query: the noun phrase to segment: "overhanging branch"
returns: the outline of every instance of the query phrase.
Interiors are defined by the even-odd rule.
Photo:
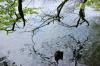
[[[68,0],[64,0],[57,8],[57,14],[56,18],[58,18],[59,23],[60,21],[60,14],[62,9],[64,5]]]

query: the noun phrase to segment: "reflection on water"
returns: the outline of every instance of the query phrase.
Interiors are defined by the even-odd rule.
[[[30,64],[34,64],[34,66],[36,65],[37,66],[41,66],[41,64],[37,64],[39,61],[40,60],[37,58],[35,59],[38,59],[38,60],[33,60],[31,56],[28,55],[30,51],[29,48],[26,48],[25,45],[30,44],[28,45],[32,45],[32,41],[31,39],[32,33],[30,32],[20,32],[25,30],[27,29],[27,30],[29,29],[30,31],[30,27],[32,29],[31,27],[27,26],[27,27],[23,29],[19,29],[13,33],[11,33],[7,35],[5,31],[0,31],[0,58],[3,55],[9,56],[8,59],[15,61],[18,65],[21,64],[24,66],[33,66]],[[59,40],[55,40],[59,37],[62,37],[66,35],[72,34],[78,39],[82,40],[86,38],[87,35],[88,37],[89,33],[90,27],[87,27],[86,24],[84,24],[80,26],[77,28],[69,28],[62,26],[57,23],[53,24],[51,22],[51,24],[45,27],[44,27],[37,32],[38,33],[34,36],[34,40],[36,43],[36,45],[35,45],[39,52],[40,50],[42,54],[43,53],[47,52],[45,50],[47,49],[43,48],[45,49],[41,49],[43,41],[44,42],[49,42],[49,45],[51,41],[51,45],[53,45],[54,48],[55,46],[52,42],[57,43],[55,42]],[[89,8],[86,9],[86,14],[89,21],[89,22],[93,22],[91,20],[91,18],[93,18],[98,15],[100,15],[100,12],[93,11],[93,9]],[[65,23],[74,23],[75,21],[70,18],[74,17],[72,18],[76,17],[74,18],[78,17],[74,15],[73,17],[72,14],[68,15],[69,16],[64,15],[66,16],[63,21]],[[36,25],[40,24],[39,20],[37,20],[38,16],[37,18],[35,17],[35,21],[33,22],[32,19],[31,22],[32,22],[31,25],[35,24],[34,23],[35,22]],[[66,49],[68,50],[64,50],[64,51],[68,51],[64,53],[69,55],[68,56],[70,56],[71,52],[70,54],[70,50]],[[52,6],[43,10],[47,12],[49,8],[50,9],[52,10],[53,4],[50,5]],[[42,3],[40,2],[38,2],[38,6],[40,7]],[[50,49],[51,51],[56,50],[58,49]],[[69,58],[65,56],[67,55],[63,56],[66,57],[63,59],[67,60],[66,59],[67,58]],[[63,66],[64,65],[67,63],[65,62],[63,62]],[[37,6],[37,4],[34,4],[34,6]],[[53,5],[57,6],[57,4],[55,4]],[[23,52],[20,52],[20,48],[21,50]],[[37,56],[32,57],[34,58]],[[67,39],[66,37],[65,40]],[[66,41],[65,43],[67,43]],[[60,49],[62,50],[64,49]],[[68,62],[68,63],[70,62],[66,61]],[[30,18],[31,19],[31,16]],[[33,19],[34,17],[32,18]],[[71,21],[73,22],[70,22]],[[48,49],[48,46],[47,47]],[[25,49],[22,49],[23,48]],[[28,27],[28,29],[27,28]]]

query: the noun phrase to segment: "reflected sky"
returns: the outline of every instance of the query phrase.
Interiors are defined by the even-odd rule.
[[[31,63],[32,65],[32,60],[33,60],[31,56],[30,57],[28,56],[29,50],[28,51],[26,47],[26,51],[23,53],[24,52],[20,52],[21,47],[22,48],[25,48],[25,44],[27,44],[32,45],[32,41],[31,39],[32,33],[30,32],[20,32],[25,30],[30,26],[26,26],[25,28],[20,30],[20,29],[14,32],[7,35],[5,31],[0,31],[0,56],[1,54],[4,55],[8,55],[8,50],[9,52],[10,50],[9,59],[15,61],[18,65],[21,64],[24,66],[32,66]],[[50,41],[54,39],[57,39],[57,37],[62,37],[62,36],[71,34],[75,35],[75,37],[81,40],[85,39],[85,37],[89,35],[89,30],[90,28],[85,25],[87,24],[84,24],[80,26],[76,29],[77,28],[67,28],[58,24],[58,23],[53,24],[52,22],[51,24],[47,26],[40,29],[39,32],[37,32],[33,39],[35,39],[33,40],[37,43],[36,48],[40,50],[42,42],[46,41]],[[44,2],[46,3],[44,6],[42,1],[38,2],[37,0],[34,0],[34,4],[33,1],[30,5],[30,7],[41,7],[41,5],[46,8],[43,9],[43,11],[47,12],[49,10],[55,9],[59,2],[57,3],[52,1]],[[91,22],[92,17],[100,15],[100,12],[93,11],[93,9],[88,7],[86,10],[86,15],[87,17],[85,18],[90,18],[89,21]],[[65,16],[66,16],[63,21],[63,22],[68,24],[71,23],[71,24],[74,23],[72,19],[71,20],[71,16],[73,19],[74,17],[74,15],[72,14],[67,15],[69,14],[66,15],[68,16],[64,15]],[[33,22],[32,20],[29,22],[32,22],[31,24],[33,25],[34,23],[38,24],[39,24],[41,23],[38,21],[40,20],[36,20],[39,17],[35,17],[35,20],[35,21]],[[26,2],[24,2],[24,4],[28,4],[30,2],[29,0]],[[48,7],[48,3],[52,5],[50,5]],[[30,20],[31,18],[33,19],[34,17],[30,17]],[[77,12],[79,10],[76,10],[76,14]],[[35,22],[38,22],[39,22],[39,23],[37,23]],[[77,17],[76,15],[75,18]],[[68,17],[69,15],[70,17]],[[34,62],[36,62],[35,60]],[[71,21],[73,22],[70,22]]]

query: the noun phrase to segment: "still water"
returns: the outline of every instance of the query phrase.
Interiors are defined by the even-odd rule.
[[[23,29],[17,29],[15,32],[7,34],[5,31],[0,31],[0,57],[4,56],[8,56],[8,59],[12,61],[16,62],[17,65],[23,64],[21,65],[26,66],[48,66],[45,64],[41,63],[41,59],[34,54],[33,55],[29,55],[31,54],[29,53],[33,51],[30,51],[32,45],[33,45],[32,41],[31,37],[32,39],[32,34],[33,34],[31,30],[35,27],[38,26],[40,26],[38,25],[42,23],[41,22],[38,15],[30,15],[26,17],[26,19],[30,19],[29,20],[26,27]],[[60,41],[61,41],[61,45],[63,45],[67,43],[68,37],[67,35],[71,34],[75,36],[76,39],[83,40],[89,35],[91,28],[92,27],[88,27],[85,23],[80,26],[77,28],[70,28],[63,26],[60,24],[56,22],[53,24],[52,22],[51,24],[46,26],[42,28],[37,32],[36,33],[33,38],[34,41],[36,42],[35,49],[42,53],[47,54],[47,56],[51,56],[56,50],[61,50],[65,52],[64,56],[64,60],[66,61],[61,61],[62,64],[58,65],[61,66],[70,65],[70,62],[68,60],[72,55],[71,51],[68,47],[66,50],[64,46],[58,47],[54,44],[56,43]],[[54,9],[55,11],[55,7],[60,3],[58,1],[58,3],[50,1],[49,3],[51,3],[48,8],[48,2],[44,2],[47,3],[43,5],[43,2],[37,2],[36,0],[36,4],[32,3],[28,6],[32,7],[35,6],[41,8],[43,8],[43,11],[48,13]],[[64,15],[65,18],[64,18],[63,22],[70,25],[72,24],[76,24],[75,21],[76,17],[77,18],[79,17],[75,14],[65,13],[66,11],[65,9],[64,13],[61,14]],[[100,16],[100,12],[96,11],[94,11],[94,9],[87,7],[86,10],[86,18],[89,20],[90,24],[92,23],[94,19],[92,18],[99,16]],[[75,13],[78,13],[78,10],[76,10]],[[42,16],[40,11],[40,13],[38,14]],[[24,32],[26,31],[31,31],[29,32]],[[72,65],[70,66],[73,66],[73,63],[71,63]],[[26,4],[26,3],[27,2],[23,3]],[[42,5],[44,6],[41,6]]]

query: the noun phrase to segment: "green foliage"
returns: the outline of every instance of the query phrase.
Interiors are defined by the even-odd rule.
[[[4,0],[0,0],[0,2],[4,2]]]
[[[20,16],[18,16],[20,14],[16,13],[17,12],[17,7],[18,7],[18,0],[0,0],[0,30],[7,30],[8,28],[12,28],[12,25],[14,22],[20,22],[21,19],[17,20],[18,19],[18,17],[20,17]],[[38,11],[38,8],[28,8],[27,6],[26,8],[23,8],[24,14],[27,15],[27,14],[34,14],[34,13],[36,14],[39,13],[37,12]],[[16,14],[15,14],[16,13]],[[17,15],[17,16],[16,16]]]
[[[91,6],[97,10],[100,10],[97,8],[100,8],[100,0],[88,0],[87,5],[90,6]]]
[[[93,4],[94,3],[93,0],[88,0],[86,4],[88,5],[88,6]]]
[[[29,14],[34,14],[32,13],[37,14],[38,14],[38,10],[40,9],[36,8],[26,8],[22,11],[24,11],[24,13]]]

